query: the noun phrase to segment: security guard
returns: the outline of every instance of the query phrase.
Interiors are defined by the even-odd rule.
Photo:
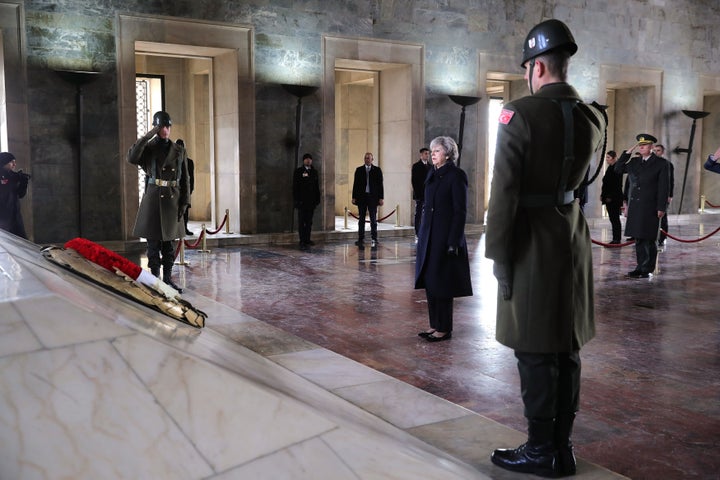
[[[494,261],[494,271],[498,284],[496,340],[514,350],[518,363],[524,412],[528,422],[528,441],[516,449],[496,449],[490,458],[494,464],[509,470],[546,476],[573,475],[577,470],[570,436],[579,401],[580,377],[580,348],[595,335],[593,300],[591,240],[587,223],[572,192],[581,185],[591,160],[601,145],[607,121],[601,108],[584,104],[575,89],[566,82],[568,61],[578,48],[568,27],[561,21],[553,19],[542,22],[531,29],[524,42],[522,63],[531,95],[506,104],[499,117],[497,143],[486,230],[486,256]]]
[[[153,128],[131,147],[128,156],[129,163],[139,166],[146,173],[146,187],[136,219],[133,235],[147,239],[147,248],[148,264],[152,274],[160,278],[160,266],[163,270],[163,281],[180,292],[183,290],[170,279],[175,258],[172,241],[176,239],[182,240],[185,234],[183,216],[190,203],[190,184],[185,149],[170,140],[171,118],[166,111],[158,111],[153,118]]]
[[[670,189],[669,180],[668,161],[661,157],[656,156],[653,150],[653,145],[658,140],[653,136],[645,132],[636,136],[637,144],[629,149],[624,151],[614,166],[616,173],[621,174],[628,174],[630,188],[628,194],[628,210],[625,230],[626,236],[635,238],[635,245],[637,264],[635,269],[626,274],[631,278],[648,278],[655,269],[657,256],[657,244],[661,219],[666,213]],[[632,154],[637,149],[640,156],[633,158]]]

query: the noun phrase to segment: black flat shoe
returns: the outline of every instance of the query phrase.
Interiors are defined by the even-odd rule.
[[[425,337],[428,342],[437,342],[441,341],[448,340],[451,338],[451,332],[447,332],[446,334],[440,337],[439,336],[435,336],[431,334],[426,337]]]
[[[418,333],[418,336],[422,338],[426,338],[432,335],[433,332],[434,334],[434,331],[432,332],[423,331]]]

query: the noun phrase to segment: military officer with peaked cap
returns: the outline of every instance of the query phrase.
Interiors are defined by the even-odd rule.
[[[630,187],[628,194],[628,207],[625,234],[635,239],[637,266],[626,275],[631,278],[648,278],[655,269],[657,256],[657,243],[661,219],[666,213],[669,194],[669,181],[668,162],[664,159],[655,155],[653,151],[653,144],[658,141],[653,135],[642,133],[636,136],[637,143],[629,149],[624,151],[614,166],[615,171],[619,174],[627,173]],[[633,152],[637,149],[639,156],[633,157]]]
[[[580,348],[595,335],[591,243],[588,226],[573,193],[581,184],[591,160],[602,143],[606,120],[601,108],[584,104],[575,89],[566,82],[569,59],[578,49],[569,28],[562,22],[553,18],[531,28],[524,43],[522,65],[532,95],[507,103],[500,114],[494,167],[486,230],[486,256],[494,261],[494,273],[498,281],[496,339],[514,350],[518,363],[525,416],[528,422],[528,440],[518,448],[494,450],[491,459],[494,464],[509,470],[546,476],[573,475],[577,470],[570,436],[579,402],[580,376]]]

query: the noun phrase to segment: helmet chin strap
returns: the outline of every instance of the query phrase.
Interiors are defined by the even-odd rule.
[[[535,65],[535,60],[534,58],[530,60],[530,65],[528,75],[528,85],[530,92],[531,95],[535,94],[534,93],[533,89],[532,82],[533,73]]]

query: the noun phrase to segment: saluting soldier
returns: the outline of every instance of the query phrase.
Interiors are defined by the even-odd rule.
[[[657,244],[661,218],[666,214],[670,189],[669,182],[668,161],[653,152],[653,145],[658,140],[653,136],[645,132],[636,136],[637,144],[622,153],[614,167],[618,174],[628,173],[629,184],[627,220],[625,227],[626,236],[634,237],[637,263],[636,268],[626,274],[631,278],[648,278],[655,269],[657,257]],[[637,149],[639,156],[633,158],[632,154]]]
[[[190,203],[190,185],[185,149],[170,140],[171,118],[167,112],[157,111],[153,118],[153,128],[133,145],[128,154],[129,163],[139,166],[146,173],[146,185],[134,226],[133,235],[147,239],[147,248],[148,264],[152,274],[180,292],[183,290],[175,284],[171,278],[175,257],[172,241],[179,238],[182,242],[185,234],[184,214]],[[160,278],[160,266],[164,270]]]

